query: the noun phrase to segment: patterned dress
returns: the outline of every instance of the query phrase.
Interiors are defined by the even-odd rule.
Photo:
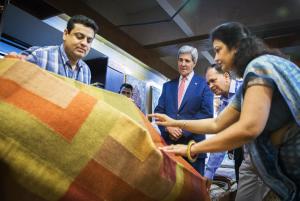
[[[259,175],[268,186],[284,201],[295,201],[300,200],[299,190],[300,188],[300,104],[300,68],[290,61],[274,55],[263,55],[256,58],[249,63],[244,74],[244,83],[237,93],[234,100],[232,101],[231,106],[240,110],[243,103],[243,96],[247,88],[253,85],[264,85],[273,88],[273,94],[269,117],[266,125],[262,133],[252,142],[248,146],[252,161],[258,171]],[[278,146],[274,146],[271,142],[270,134],[287,125],[289,125],[284,134],[283,140]]]

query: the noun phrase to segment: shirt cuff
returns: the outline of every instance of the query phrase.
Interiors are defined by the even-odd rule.
[[[208,170],[206,170],[204,176],[211,180],[213,180],[214,176],[214,173]]]

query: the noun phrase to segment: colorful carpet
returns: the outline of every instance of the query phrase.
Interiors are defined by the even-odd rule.
[[[205,181],[193,168],[180,157],[163,153],[157,148],[165,144],[150,123],[129,99],[114,93],[85,85],[73,80],[52,74],[39,68],[32,64],[14,59],[1,59],[0,64],[0,195],[2,201],[52,201],[56,200],[65,201],[188,201],[209,201],[209,196],[206,190]]]

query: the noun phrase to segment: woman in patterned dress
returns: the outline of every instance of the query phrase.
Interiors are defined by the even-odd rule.
[[[299,188],[300,183],[300,70],[298,66],[286,59],[278,52],[270,49],[260,40],[250,33],[248,29],[240,23],[230,22],[221,25],[215,28],[210,34],[215,54],[215,62],[219,64],[224,71],[234,71],[238,76],[243,77],[244,82],[236,94],[235,98],[219,116],[214,119],[194,120],[175,120],[163,114],[157,114],[149,115],[155,117],[158,125],[169,126],[179,126],[183,129],[201,134],[210,133],[218,134],[213,137],[201,142],[197,143],[192,142],[188,145],[174,145],[163,147],[162,150],[184,156],[186,156],[192,160],[195,155],[199,153],[223,151],[233,149],[242,145],[246,144],[251,156],[252,161],[262,179],[271,189],[273,194],[278,196],[280,200],[289,201],[295,201],[300,200]],[[266,196],[270,198],[274,196]]]

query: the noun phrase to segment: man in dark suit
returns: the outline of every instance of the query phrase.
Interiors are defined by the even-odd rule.
[[[184,46],[179,49],[177,57],[178,65],[179,77],[164,84],[163,87],[162,94],[159,99],[158,105],[155,109],[155,113],[163,113],[175,119],[196,119],[213,118],[213,95],[203,78],[195,74],[193,70],[196,64],[198,57],[198,53],[196,48],[189,46]],[[196,134],[183,130],[178,127],[165,127],[159,126],[162,136],[167,144],[188,144],[192,140],[198,142],[205,139],[205,135]],[[206,154],[199,154],[197,159],[194,163],[189,161],[194,168],[203,176],[204,172]]]

